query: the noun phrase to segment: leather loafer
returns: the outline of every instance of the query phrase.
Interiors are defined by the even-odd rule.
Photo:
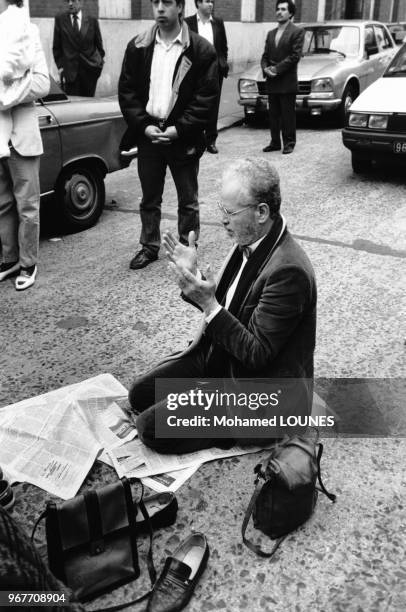
[[[279,144],[279,146],[272,143],[270,143],[270,144],[263,148],[263,152],[281,151],[281,147]]]
[[[154,261],[158,260],[158,255],[145,250],[146,249],[142,249],[138,251],[131,261],[130,264],[130,269],[134,270],[141,269],[145,267]]]
[[[207,152],[211,153],[212,154],[218,154],[218,150],[215,144],[213,143],[208,145],[207,146]]]
[[[293,152],[294,150],[294,145],[286,145],[283,150],[283,154],[289,154]]]
[[[189,601],[193,593],[198,581],[206,566],[209,556],[209,550],[206,538],[202,533],[194,533],[184,540],[172,556],[167,558],[162,572],[154,586],[150,596],[147,608],[147,612],[177,612],[183,609]]]
[[[166,527],[171,525],[175,522],[178,508],[177,500],[173,492],[164,492],[145,497],[143,500],[144,504],[150,518],[151,527],[155,530],[156,529]],[[141,509],[137,506],[136,523],[137,532],[142,533],[148,532],[148,524],[143,515]]]

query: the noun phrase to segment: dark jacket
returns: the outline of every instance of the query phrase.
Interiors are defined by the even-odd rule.
[[[209,352],[207,377],[215,378],[238,379],[243,378],[278,379],[289,378],[298,379],[299,409],[310,414],[313,396],[314,354],[316,335],[316,315],[317,293],[315,275],[308,257],[286,228],[278,242],[277,239],[283,228],[282,219],[279,215],[269,233],[256,249],[247,262],[228,310],[223,308],[208,324],[203,326],[194,340],[185,351],[169,358],[178,357],[200,347]],[[235,248],[220,275],[216,291],[216,299],[221,304],[240,264],[239,248]]]
[[[200,36],[192,33],[184,23],[182,29],[183,50],[176,65],[173,80],[173,95],[165,126],[176,126],[180,142],[195,144],[203,138],[203,134],[219,91],[217,59],[213,46]],[[143,136],[147,126],[155,122],[146,111],[149,95],[150,77],[157,25],[152,29],[132,39],[127,45],[118,86],[118,97],[121,110],[128,126],[128,130],[124,139],[127,146],[136,144],[138,139]]]
[[[223,20],[222,19],[213,17],[211,21],[213,32],[213,43],[217,54],[219,66],[219,72],[220,76],[227,78],[229,70],[228,61],[228,49],[227,38]],[[185,18],[185,21],[193,32],[198,33],[198,28],[197,15],[195,15]]]
[[[298,88],[297,67],[301,57],[304,41],[304,30],[289,22],[277,46],[275,44],[275,39],[277,28],[268,32],[266,40],[264,52],[261,59],[261,64],[262,70],[271,66],[275,68],[278,76],[271,78],[264,74],[267,79],[267,87],[268,93],[296,93]]]
[[[97,19],[86,15],[82,11],[82,19],[80,32],[77,34],[73,27],[70,14],[66,13],[61,13],[55,17],[53,45],[53,54],[55,62],[58,68],[63,68],[65,81],[70,82],[75,81],[79,71],[79,65],[82,71],[87,71],[92,74],[101,72],[105,60],[103,60],[105,53],[103,46],[99,25]]]

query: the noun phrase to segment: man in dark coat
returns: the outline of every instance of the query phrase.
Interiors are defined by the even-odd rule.
[[[190,30],[182,20],[184,0],[151,0],[156,26],[129,41],[124,57],[118,91],[120,107],[129,128],[124,139],[126,149],[138,145],[138,172],[142,189],[142,200],[140,206],[142,228],[140,240],[141,248],[130,262],[130,269],[141,269],[157,259],[160,245],[160,227],[162,196],[164,187],[166,168],[170,169],[178,193],[178,229],[180,241],[188,245],[188,234],[192,229],[198,236],[199,228],[198,178],[199,161],[205,147],[204,132],[218,95],[218,81],[217,58],[214,48],[204,39]]]
[[[159,365],[136,380],[129,394],[130,405],[138,412],[137,427],[139,435],[145,444],[161,452],[190,452],[215,445],[222,445],[224,441],[205,438],[168,439],[155,437],[155,415],[167,413],[166,399],[155,403],[155,382],[160,379],[187,379],[182,381],[175,380],[177,392],[186,390],[188,379],[214,378],[237,379],[295,379],[297,403],[296,408],[304,415],[311,414],[313,389],[313,360],[316,332],[316,283],[313,268],[307,256],[288,231],[285,220],[280,213],[280,186],[277,171],[267,160],[260,158],[249,158],[235,161],[223,174],[220,210],[224,228],[235,244],[223,266],[216,283],[209,269],[203,274],[199,272],[193,234],[189,240],[189,247],[183,246],[168,233],[164,237],[164,245],[169,258],[175,266],[183,296],[203,312],[202,325],[194,340],[185,351],[171,356]]]
[[[53,53],[54,59],[64,85],[64,89],[67,94],[93,97],[95,93],[97,82],[102,70],[105,53],[98,21],[96,18],[86,15],[82,10],[82,0],[65,0],[69,10],[55,17],[53,44]]]
[[[219,94],[210,121],[206,130],[207,151],[214,154],[218,153],[216,142],[218,134],[217,129],[217,125],[223,78],[227,78],[229,70],[228,61],[228,47],[226,33],[223,20],[213,16],[214,0],[194,0],[198,12],[194,15],[184,19],[192,31],[196,32],[208,40],[215,47],[218,59],[219,85]]]
[[[267,89],[269,97],[269,117],[271,137],[270,144],[263,149],[264,152],[276,151],[281,149],[281,141],[280,132],[282,132],[283,146],[283,154],[289,154],[293,152],[296,142],[296,116],[295,105],[298,83],[297,66],[302,54],[304,39],[304,33],[303,29],[296,27],[291,21],[295,13],[296,8],[293,1],[278,0],[276,4],[276,18],[279,26],[267,34],[264,52],[261,61],[262,70],[267,82]]]

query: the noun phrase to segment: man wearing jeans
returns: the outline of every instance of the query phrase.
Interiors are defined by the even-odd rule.
[[[124,117],[128,125],[128,130],[124,138],[126,147],[138,145],[138,171],[143,194],[140,208],[142,228],[140,240],[141,248],[130,262],[130,269],[141,269],[157,259],[160,245],[160,230],[161,208],[166,169],[169,165],[178,194],[178,229],[180,242],[187,245],[189,231],[199,232],[198,178],[199,160],[205,148],[204,132],[216,101],[219,90],[216,52],[208,42],[193,32],[181,21],[185,0],[151,0],[156,25],[150,30],[132,39],[127,46],[119,82],[119,102]]]

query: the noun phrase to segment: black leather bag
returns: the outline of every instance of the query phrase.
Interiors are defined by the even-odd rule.
[[[324,446],[315,438],[296,437],[283,440],[273,449],[263,472],[261,463],[255,467],[256,478],[255,482],[256,486],[244,517],[242,528],[243,543],[254,552],[263,557],[271,557],[276,551],[286,536],[309,519],[315,508],[319,490],[323,492],[331,501],[335,502],[336,496],[327,492],[322,482],[320,472],[320,462]],[[252,513],[254,526],[276,542],[274,546],[270,552],[264,552],[261,547],[245,537],[246,529]],[[318,479],[320,490],[316,485]]]
[[[44,513],[39,517],[37,524],[42,518],[46,517],[46,533],[49,568],[53,574],[71,588],[77,598],[81,601],[86,601],[108,592],[139,577],[140,573],[137,548],[136,525],[137,504],[133,502],[129,480],[123,479],[98,489],[88,491],[62,503],[49,502]],[[150,547],[148,555],[148,568],[152,585],[155,581],[156,575],[152,557],[152,530],[150,530]],[[145,518],[149,523],[149,517],[141,498],[138,504]],[[146,597],[148,593],[132,602],[141,601]]]

